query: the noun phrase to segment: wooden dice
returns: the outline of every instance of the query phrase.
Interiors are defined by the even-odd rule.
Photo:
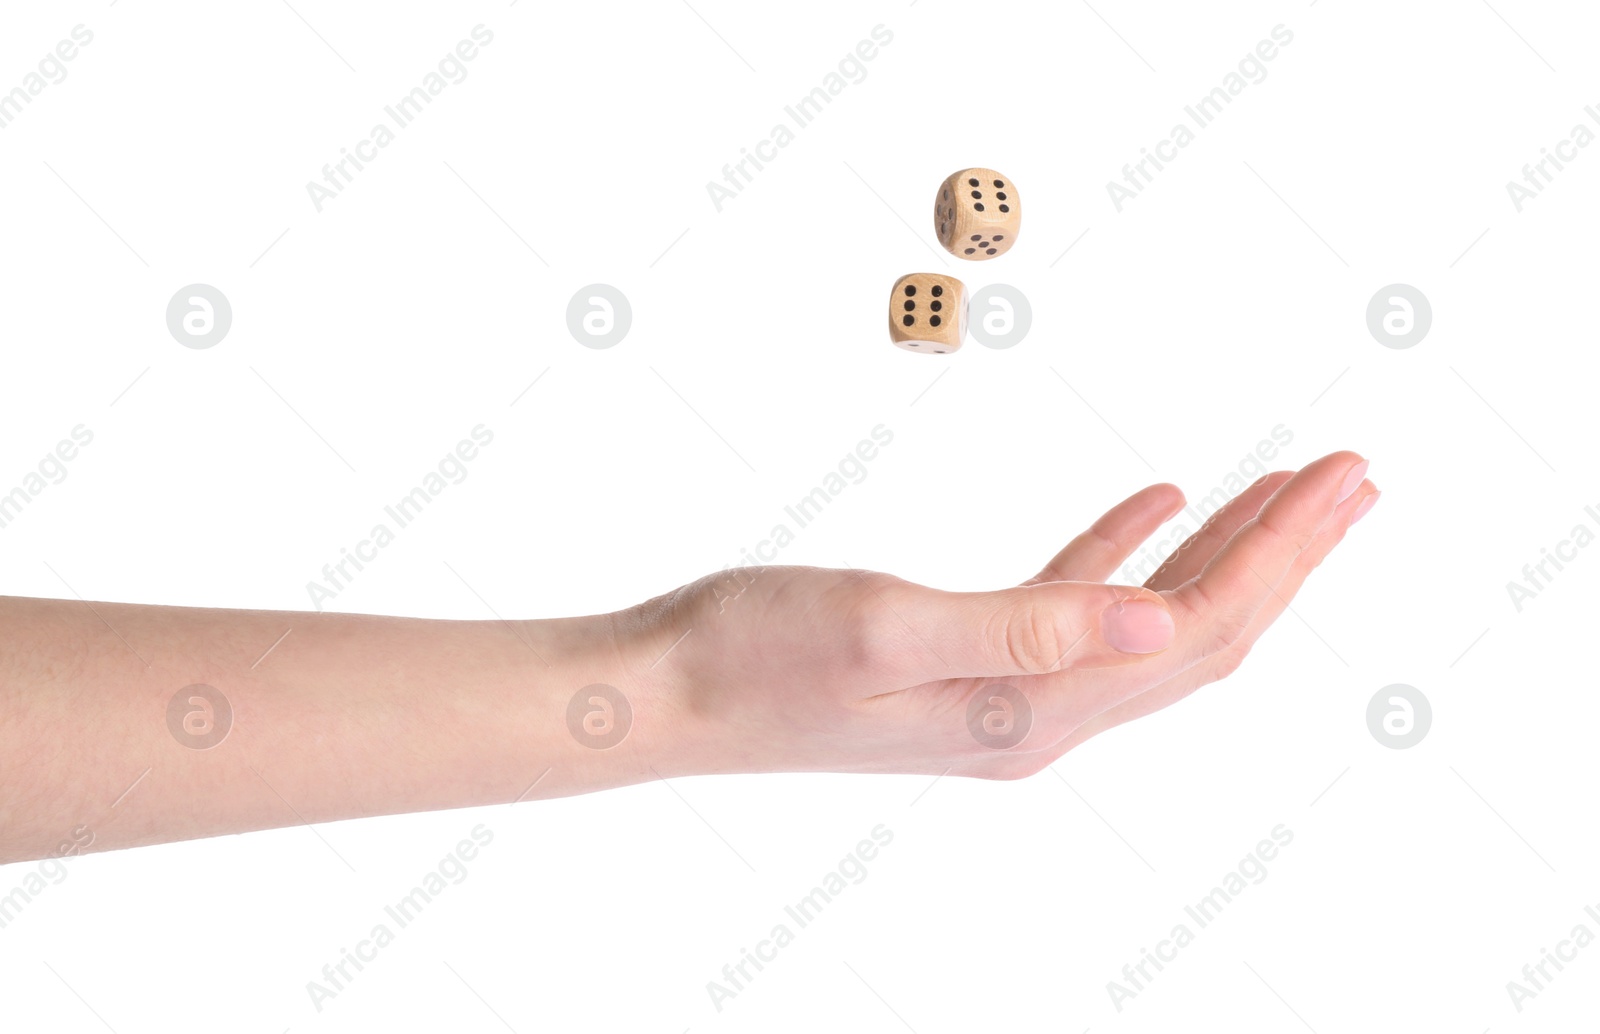
[[[959,349],[965,336],[967,308],[966,290],[961,281],[953,277],[930,273],[911,273],[895,281],[890,300],[889,322],[891,338],[895,344],[910,351],[943,354]]]
[[[1007,177],[992,169],[972,168],[955,172],[941,184],[935,203],[935,228],[940,243],[950,252],[961,259],[984,260],[1003,254],[1011,248],[1019,231],[1021,210],[1020,199],[1015,187]]]

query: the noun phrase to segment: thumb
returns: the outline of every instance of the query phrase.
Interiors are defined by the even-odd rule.
[[[1109,667],[1135,661],[1169,647],[1175,636],[1174,620],[1163,596],[1146,588],[1087,582],[1056,581],[981,593],[950,593],[918,586],[902,606],[902,616],[925,648],[908,652],[910,675],[925,679],[1039,674],[1070,669]]]

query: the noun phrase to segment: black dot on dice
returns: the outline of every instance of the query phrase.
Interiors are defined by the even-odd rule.
[[[1005,185],[1003,181],[996,179],[994,182],[994,186],[997,188],[1003,188]]]
[[[986,250],[986,255],[993,255],[997,253],[997,249],[991,247]]]
[[[930,303],[930,309],[934,312],[938,312],[942,310],[942,301],[935,300]]]
[[[1007,195],[1003,192],[998,192],[996,195],[997,199],[1001,201],[1007,201]]]
[[[996,242],[1004,240],[1004,235],[995,235],[993,239]]]
[[[970,186],[975,187],[979,186],[979,181],[975,178],[969,178],[968,182]]]
[[[934,285],[931,289],[931,294],[935,297],[943,296],[944,290],[941,285]]]
[[[968,247],[964,250],[964,254],[970,255],[975,253],[976,249]]]
[[[904,294],[909,297],[915,295],[917,290],[915,285],[907,284],[904,288]]]
[[[1008,213],[1010,210],[1008,205],[1002,204],[999,207],[1000,212],[1004,213]]]
[[[982,239],[982,234],[973,234],[970,239],[973,241],[978,241]]]
[[[908,326],[912,326],[915,321],[915,317],[909,314],[903,316],[902,321],[903,325]]]
[[[941,317],[934,315],[929,318],[930,325],[937,328],[941,323]]]
[[[976,202],[973,207],[975,211],[981,212],[985,210],[985,206],[980,202]],[[1007,211],[1006,206],[1002,205],[1001,208],[1002,211]]]
[[[971,192],[971,196],[975,199],[981,199],[983,195],[981,192],[975,190]]]
[[[908,312],[914,311],[916,307],[916,303],[912,300],[907,299],[904,303],[903,308]]]

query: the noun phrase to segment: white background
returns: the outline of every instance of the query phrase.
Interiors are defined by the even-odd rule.
[[[1027,576],[1114,500],[1163,479],[1198,497],[1220,485],[1278,424],[1294,435],[1276,467],[1352,447],[1385,495],[1233,679],[1081,748],[1023,783],[816,776],[689,779],[568,800],[328,825],[83,857],[0,933],[0,1001],[7,1029],[789,1031],[1570,1030],[1600,1004],[1600,947],[1589,947],[1518,1013],[1505,986],[1600,903],[1591,795],[1597,710],[1590,649],[1599,558],[1584,552],[1519,613],[1505,587],[1600,504],[1592,452],[1594,239],[1600,148],[1589,147],[1519,212],[1505,189],[1600,103],[1589,47],[1600,24],[1579,6],[1537,2],[1168,4],[732,3],[355,5],[268,0],[248,5],[81,3],[8,8],[0,36],[0,88],[10,89],[80,23],[95,39],[0,135],[4,347],[0,491],[9,491],[78,423],[95,439],[0,537],[0,585],[11,595],[306,610],[307,584],[479,422],[496,434],[469,473],[329,606],[339,610],[462,618],[613,610],[735,561],[880,423],[895,439],[780,561],[870,567],[947,588],[995,587]],[[888,344],[883,305],[893,278],[918,269],[1018,287],[1032,300],[1033,330],[1017,347],[918,357]],[[934,245],[929,202],[945,174],[975,164],[1014,176],[1027,211],[1016,249],[988,264],[957,262]],[[495,839],[454,885],[319,1014],[305,989],[479,822]],[[880,822],[895,838],[854,884],[719,1013],[705,989]],[[494,42],[320,214],[305,189],[480,23]],[[1279,823],[1295,835],[1270,868],[1119,1012],[1106,989]],[[1105,189],[1281,23],[1293,43],[1120,214]],[[894,40],[720,213],[705,190],[881,23]],[[163,319],[174,291],[198,281],[227,294],[235,322],[216,348],[181,348]],[[581,348],[566,329],[567,300],[596,281],[626,292],[635,322],[616,348]],[[1368,299],[1399,281],[1432,301],[1433,328],[1416,348],[1383,348],[1365,327]],[[1433,728],[1415,748],[1390,750],[1367,731],[1368,699],[1398,681],[1432,701]],[[0,867],[0,894],[35,867]]]

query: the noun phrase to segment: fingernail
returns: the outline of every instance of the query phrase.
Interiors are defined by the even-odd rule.
[[[1363,481],[1369,465],[1369,461],[1363,460],[1349,471],[1341,487],[1336,504],[1341,503],[1350,496]]]
[[[1152,653],[1166,648],[1173,641],[1174,625],[1170,612],[1160,604],[1146,600],[1132,600],[1113,604],[1104,611],[1102,617],[1102,635],[1109,646],[1123,653],[1138,654]]]
[[[1352,525],[1361,519],[1373,506],[1377,501],[1382,492],[1375,491],[1359,504],[1350,520],[1350,524]]]

